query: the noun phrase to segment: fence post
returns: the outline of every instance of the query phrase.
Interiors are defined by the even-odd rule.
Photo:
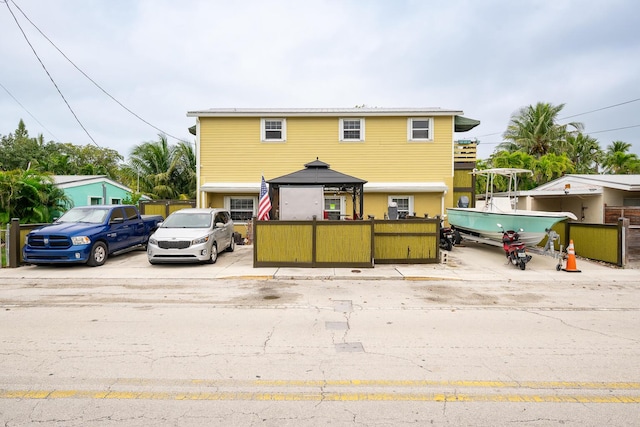
[[[12,218],[9,229],[9,235],[7,239],[7,255],[9,259],[9,268],[17,268],[19,263],[20,257],[20,233],[19,218]]]
[[[317,216],[313,214],[312,219],[312,257],[311,264],[312,262],[312,267],[316,267],[317,257],[317,231],[318,233],[317,226]]]
[[[619,248],[618,265],[621,267],[625,267],[628,263],[628,249],[629,245],[628,241],[630,220],[631,219],[622,217],[618,219],[618,244]]]

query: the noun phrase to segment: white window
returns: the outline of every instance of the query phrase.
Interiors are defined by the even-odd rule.
[[[122,204],[122,199],[118,198],[111,198],[110,201],[111,204],[117,204],[115,205]]]
[[[325,196],[324,201],[324,205],[325,219],[334,220],[340,220],[344,216],[344,212],[345,196]]]
[[[225,206],[229,211],[234,222],[242,223],[251,220],[256,213],[255,207],[256,207],[257,197],[232,197],[225,197]]]
[[[261,119],[261,141],[271,142],[286,141],[286,119],[270,118]]]
[[[103,204],[103,200],[102,197],[97,197],[89,196],[89,205],[101,205]]]
[[[388,205],[391,205],[391,202],[395,202],[397,204],[398,212],[398,218],[405,218],[409,215],[414,215],[414,200],[413,196],[388,196]]]
[[[409,118],[408,121],[408,141],[429,141],[433,140],[432,130],[433,128],[433,118]]]
[[[364,119],[353,119],[340,119],[340,141],[364,141],[365,137]]]

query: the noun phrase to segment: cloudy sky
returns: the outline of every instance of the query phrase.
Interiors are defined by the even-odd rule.
[[[487,158],[499,142],[512,114],[522,107],[540,102],[566,104],[559,118],[584,123],[586,132],[597,138],[603,149],[616,139],[633,144],[632,151],[640,155],[640,7],[637,0],[505,0],[501,1],[367,0],[286,1],[268,0],[219,1],[209,0],[0,0],[0,59],[0,136],[12,133],[23,118],[32,137],[42,133],[45,139],[82,145],[92,144],[115,149],[126,157],[134,145],[157,139],[162,130],[173,144],[176,138],[195,141],[186,129],[196,123],[186,111],[218,107],[351,107],[364,104],[370,107],[438,107],[463,110],[466,117],[481,120],[481,125],[457,138],[480,140],[480,157]],[[71,112],[32,50],[30,43],[71,108]],[[77,67],[102,88],[96,87]],[[136,114],[132,115],[111,97]]]

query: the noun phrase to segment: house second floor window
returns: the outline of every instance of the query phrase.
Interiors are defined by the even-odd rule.
[[[410,118],[408,121],[408,141],[429,141],[433,139],[432,131],[433,127],[433,120],[430,118]]]
[[[340,141],[364,141],[364,119],[340,119]]]
[[[286,141],[286,119],[268,119],[266,118],[261,120],[261,141],[271,141],[275,142],[280,141]]]

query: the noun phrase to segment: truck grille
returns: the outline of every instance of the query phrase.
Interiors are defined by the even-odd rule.
[[[43,248],[59,248],[64,249],[68,248],[72,246],[71,240],[67,236],[57,235],[35,235],[33,236],[29,236],[28,242],[30,246],[34,247]]]
[[[158,241],[158,246],[163,249],[185,249],[189,247],[190,245],[190,241]]]

